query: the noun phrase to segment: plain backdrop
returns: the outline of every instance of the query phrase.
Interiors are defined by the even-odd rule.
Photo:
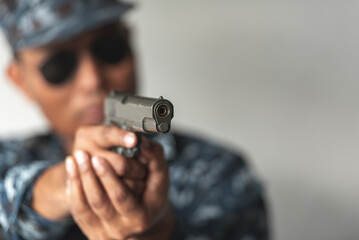
[[[167,0],[137,1],[137,8],[128,17],[136,49],[141,83],[140,93],[152,97],[163,95],[174,103],[175,109],[174,128],[201,135],[245,154],[265,185],[270,206],[274,240],[359,240],[359,147],[359,0],[291,0],[287,1],[193,0],[171,1]],[[3,74],[3,69],[9,58],[8,49],[1,38],[0,49],[0,136],[4,138],[13,135],[26,135],[46,129],[46,124],[38,109],[19,95]]]

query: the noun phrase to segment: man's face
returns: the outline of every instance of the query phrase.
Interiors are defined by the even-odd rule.
[[[55,130],[59,133],[66,136],[73,136],[77,128],[83,125],[101,124],[104,118],[103,111],[103,107],[104,99],[111,90],[121,90],[130,93],[135,93],[135,76],[134,61],[130,50],[120,61],[110,63],[102,61],[90,50],[92,45],[105,36],[118,32],[128,40],[126,32],[123,28],[120,31],[118,25],[110,25],[81,34],[75,38],[68,41],[43,47],[22,50],[19,54],[19,59],[17,62],[24,92],[39,105]],[[49,81],[40,70],[41,66],[47,61],[62,52],[71,52],[76,53],[76,66],[69,76],[63,83],[57,84],[50,83]],[[62,68],[54,68],[61,73]],[[64,67],[69,61],[64,61]]]

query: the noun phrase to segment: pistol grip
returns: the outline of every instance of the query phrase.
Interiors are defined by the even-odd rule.
[[[127,148],[120,146],[116,147],[112,147],[111,150],[112,151],[117,153],[127,158],[135,158],[139,156],[141,152],[141,134],[139,133],[135,133],[137,138],[137,143],[135,147],[131,148]]]

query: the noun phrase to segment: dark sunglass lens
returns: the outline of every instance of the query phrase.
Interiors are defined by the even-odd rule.
[[[96,58],[104,63],[109,64],[116,64],[123,60],[126,56],[128,53],[128,46],[127,42],[123,37],[116,35],[105,35],[93,42],[91,49],[93,54]]]
[[[56,85],[60,85],[66,83],[71,77],[76,67],[77,63],[77,57],[76,52],[69,50],[65,50],[67,51],[62,51],[58,52],[53,55],[47,60],[44,63],[40,68],[40,70],[46,80],[51,84]]]

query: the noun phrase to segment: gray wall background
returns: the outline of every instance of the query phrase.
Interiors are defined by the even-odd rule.
[[[172,100],[176,108],[174,127],[203,135],[214,141],[238,150],[247,155],[266,187],[271,209],[274,237],[280,240],[353,240],[359,238],[359,178],[358,174],[359,164],[359,93],[359,0],[298,0],[280,1],[190,0],[177,1],[153,0],[149,1],[137,1],[138,7],[129,17],[129,22],[133,29],[133,36],[137,48],[141,83],[141,93],[151,96],[163,95]],[[7,82],[2,70],[10,56],[2,40],[0,46],[0,136],[25,135],[46,129],[46,123],[36,107],[29,103]]]

